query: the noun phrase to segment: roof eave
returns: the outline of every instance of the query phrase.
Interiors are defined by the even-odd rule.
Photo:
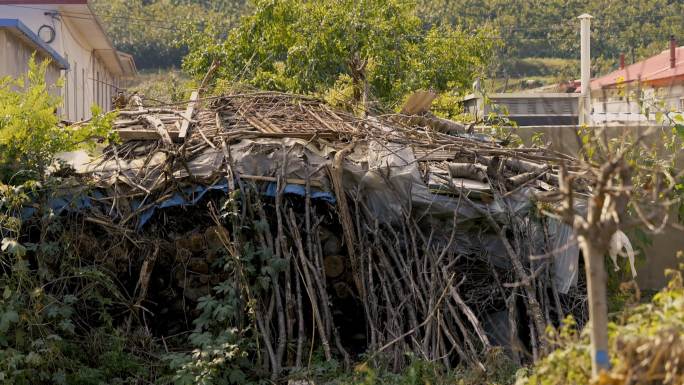
[[[111,50],[113,51],[115,60],[121,75],[125,74],[124,67],[120,59],[116,49],[113,43],[107,34],[104,28],[100,19],[96,14],[89,3],[86,1],[86,6],[92,15],[96,25],[104,37]]]
[[[0,26],[8,29],[17,31],[38,48],[54,60],[60,69],[65,70],[69,69],[69,62],[64,58],[51,47],[40,39],[39,37],[18,19],[0,19]]]

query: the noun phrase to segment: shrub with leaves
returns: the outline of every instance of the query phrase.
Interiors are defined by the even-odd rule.
[[[61,126],[57,112],[61,102],[59,95],[60,84],[50,86],[46,83],[45,74],[48,61],[37,64],[33,58],[29,62],[29,71],[25,76],[14,79],[8,77],[0,78],[0,181],[10,181],[15,184],[32,179],[43,180],[47,168],[53,164],[56,153],[73,150],[80,146],[92,146],[89,141],[94,138],[105,140],[110,139],[111,124],[115,114],[104,114],[95,106],[93,110],[93,118],[89,123],[70,127]]]
[[[112,326],[112,305],[127,302],[112,278],[106,271],[83,261],[76,252],[80,231],[65,226],[65,221],[44,204],[49,198],[51,189],[60,182],[60,178],[49,174],[48,169],[54,165],[58,153],[84,147],[92,149],[95,145],[94,140],[105,141],[113,138],[110,131],[113,114],[103,114],[95,107],[91,121],[70,127],[61,126],[56,112],[60,104],[57,84],[54,89],[47,85],[45,79],[46,61],[39,65],[31,58],[27,75],[18,79],[0,78],[0,240],[0,382],[15,384],[124,384],[139,376],[144,369],[139,358],[126,351],[124,338]],[[23,221],[32,214],[34,219],[29,225]]]
[[[2,238],[2,250],[0,254],[0,383],[24,384],[123,384],[143,371],[141,360],[125,350],[126,341],[112,326],[112,311],[127,301],[108,273],[79,257],[75,251],[79,242],[79,230],[72,227],[64,227],[65,221],[49,210],[41,211],[37,228],[23,229],[20,214],[28,205],[31,196],[38,195],[37,184],[26,183],[19,187],[0,185],[0,234]],[[41,242],[33,242],[26,236],[31,230],[36,233],[34,238]]]
[[[609,336],[612,368],[610,372],[603,372],[594,383],[602,385],[615,384],[684,384],[684,287],[682,283],[682,271],[667,271],[671,278],[668,286],[655,295],[650,302],[629,307],[617,315],[609,327]],[[517,385],[524,385],[591,384],[591,365],[589,343],[589,336],[586,329],[580,333],[576,330],[574,322],[570,317],[559,331],[550,331],[549,335],[558,348],[530,369],[529,373],[518,379]]]

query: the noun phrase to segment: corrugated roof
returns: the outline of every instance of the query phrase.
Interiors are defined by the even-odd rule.
[[[659,54],[639,62],[630,65],[606,75],[596,78],[591,81],[591,89],[598,89],[613,86],[619,83],[626,83],[638,81],[655,85],[666,85],[672,82],[684,80],[684,46],[675,48],[675,66],[672,68],[670,64],[670,51],[669,49]]]

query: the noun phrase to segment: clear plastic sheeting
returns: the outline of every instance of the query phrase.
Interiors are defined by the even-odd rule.
[[[579,246],[574,233],[571,227],[554,219],[548,219],[548,228],[552,249],[550,253],[553,258],[554,283],[559,293],[566,294],[571,288],[577,284],[579,269]]]

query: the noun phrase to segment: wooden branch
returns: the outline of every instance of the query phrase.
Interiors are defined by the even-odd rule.
[[[277,182],[277,178],[275,177],[264,176],[244,174],[240,174],[240,179],[245,179],[257,181],[272,182]],[[295,178],[288,178],[284,180],[287,184],[305,185],[307,180]],[[324,186],[323,182],[320,180],[311,180],[311,186],[320,188]]]
[[[352,217],[346,199],[346,195],[343,184],[343,169],[342,164],[346,156],[352,151],[355,146],[354,141],[336,154],[330,169],[331,179],[334,191],[337,198],[337,204],[339,213],[348,254],[350,258],[354,281],[361,296],[365,298],[366,294],[361,278],[360,264],[356,252],[356,239]]]

